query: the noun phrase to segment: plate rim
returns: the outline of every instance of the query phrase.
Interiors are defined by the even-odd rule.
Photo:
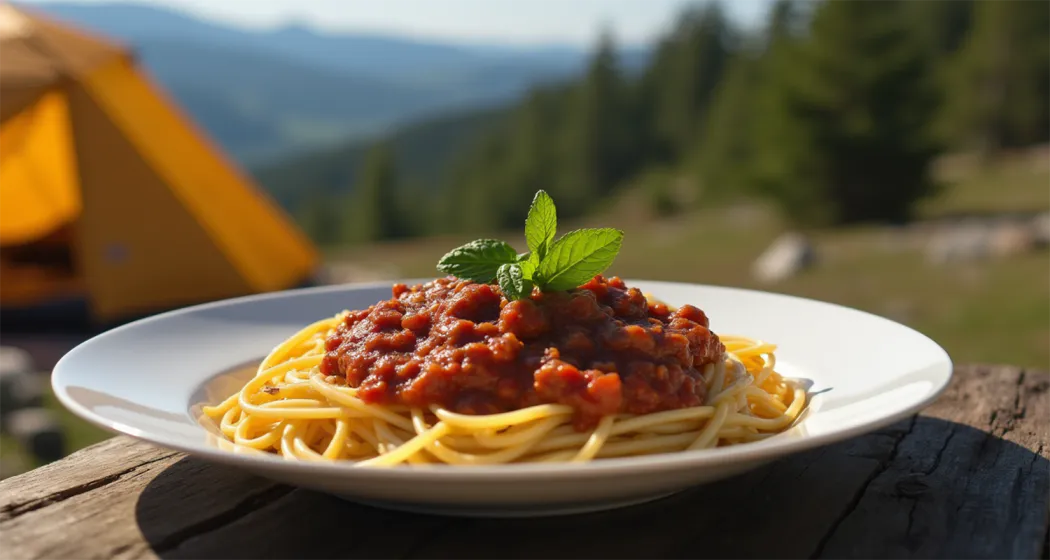
[[[377,478],[392,482],[425,479],[450,482],[473,481],[507,482],[517,479],[555,476],[559,479],[630,474],[641,471],[656,472],[724,465],[728,463],[766,462],[874,432],[917,413],[937,400],[947,388],[954,376],[954,362],[943,347],[921,331],[877,314],[836,303],[783,293],[724,285],[624,278],[627,284],[639,282],[670,287],[715,289],[743,294],[784,298],[811,305],[828,306],[887,323],[925,340],[940,358],[926,369],[942,372],[942,381],[919,399],[900,409],[848,428],[790,439],[771,439],[750,445],[739,445],[721,448],[606,459],[578,464],[560,463],[519,463],[469,466],[429,465],[418,468],[360,468],[341,463],[290,461],[271,454],[243,454],[207,446],[203,436],[200,444],[188,445],[101,416],[83,406],[66,392],[65,374],[80,349],[101,338],[181,315],[222,307],[247,304],[256,301],[297,297],[302,295],[389,287],[397,283],[409,284],[434,280],[430,277],[341,284],[292,289],[228,298],[167,311],[136,320],[92,336],[64,354],[54,366],[51,376],[52,389],[59,402],[77,416],[116,435],[123,435],[166,449],[174,450],[205,460],[232,465],[255,471],[262,469],[331,476]],[[202,435],[208,431],[201,425]]]

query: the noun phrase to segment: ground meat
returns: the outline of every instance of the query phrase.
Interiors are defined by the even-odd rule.
[[[602,416],[617,413],[640,414],[699,405],[707,392],[699,372],[707,364],[724,359],[725,350],[702,311],[688,304],[672,311],[662,304],[649,304],[639,289],[627,288],[620,279],[597,276],[585,285],[567,292],[543,293],[536,289],[529,298],[508,302],[497,287],[448,277],[417,286],[394,285],[392,298],[364,310],[351,312],[327,341],[321,373],[345,377],[347,384],[358,389],[358,396],[366,402],[426,407],[433,403],[464,414],[497,413],[543,403],[567,404],[576,410],[574,422],[578,430],[594,426]]]

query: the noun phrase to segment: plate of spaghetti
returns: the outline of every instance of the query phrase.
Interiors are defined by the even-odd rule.
[[[236,465],[270,478],[386,507],[463,515],[529,515],[591,511],[651,500],[699,484],[717,481],[795,453],[877,429],[919,411],[942,391],[951,377],[951,360],[935,342],[901,324],[842,306],[771,293],[693,284],[627,280],[605,274],[624,238],[616,229],[575,230],[557,239],[554,203],[541,191],[533,202],[526,224],[527,253],[519,253],[502,240],[482,239],[454,249],[438,260],[439,277],[388,283],[321,287],[233,299],[169,312],[108,331],[76,347],[57,364],[52,379],[58,399],[73,412],[105,428],[209,460]]]

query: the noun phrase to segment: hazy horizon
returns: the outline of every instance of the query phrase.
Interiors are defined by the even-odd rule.
[[[461,43],[485,43],[512,46],[587,46],[592,44],[603,27],[610,29],[622,45],[647,45],[670,28],[676,15],[687,5],[703,4],[704,0],[511,0],[388,0],[383,2],[326,0],[228,0],[221,2],[210,0],[134,0],[125,2],[108,0],[23,0],[27,4],[42,5],[57,3],[90,5],[131,4],[174,10],[202,20],[221,25],[253,29],[276,28],[291,25],[304,25],[323,33],[360,33],[393,35],[416,39]],[[722,4],[731,17],[746,26],[760,21],[768,8],[769,0],[739,0]]]

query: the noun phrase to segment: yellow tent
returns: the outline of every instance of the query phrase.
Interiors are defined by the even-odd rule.
[[[0,307],[30,306],[77,294],[87,298],[93,318],[105,321],[195,302],[291,287],[307,280],[317,263],[316,252],[302,233],[229,162],[138,69],[130,53],[122,47],[7,4],[0,6]]]

